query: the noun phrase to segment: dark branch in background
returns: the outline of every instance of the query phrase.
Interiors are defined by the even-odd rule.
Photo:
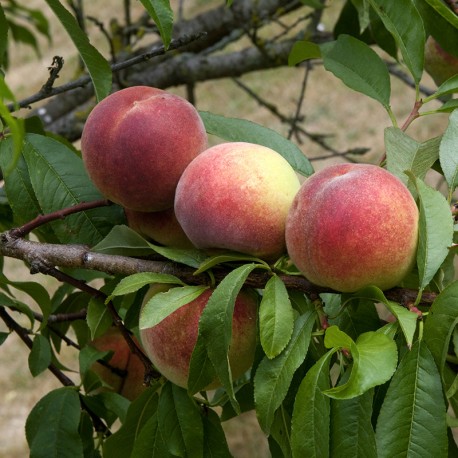
[[[27,108],[32,104],[56,95],[65,93],[74,89],[83,87],[87,85],[92,81],[88,74],[75,80],[52,89],[46,93],[42,90],[31,96],[18,102],[19,103],[7,105],[10,111],[14,111],[20,108]],[[122,70],[166,53],[164,46],[160,46],[152,50],[118,63],[111,66],[113,73]],[[171,42],[168,50],[173,50],[185,45],[195,40],[202,39],[205,35],[205,33],[201,33],[191,36],[185,36]]]
[[[21,340],[25,343],[27,347],[31,350],[33,346],[33,341],[29,336],[28,331],[17,323],[8,313],[4,307],[0,305],[0,317],[4,322],[9,329],[17,334]],[[59,369],[52,363],[47,367],[50,371],[59,381],[62,385],[67,386],[75,386],[74,382],[69,378]]]

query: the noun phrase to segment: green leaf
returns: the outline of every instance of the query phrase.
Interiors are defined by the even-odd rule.
[[[50,344],[48,339],[38,333],[34,338],[32,348],[29,354],[28,361],[29,369],[33,377],[35,377],[40,374],[47,369],[51,362],[52,358],[52,353]]]
[[[408,177],[404,171],[410,171],[417,177],[421,179],[425,178],[426,174],[439,157],[439,145],[441,141],[441,137],[436,137],[428,140],[422,143],[417,142],[405,133],[399,128],[390,127],[385,130],[385,142],[387,161],[387,170],[396,176],[406,185],[408,185]]]
[[[455,281],[446,287],[435,299],[429,311],[424,327],[424,339],[433,356],[442,375],[443,374],[452,334],[458,323],[458,309],[456,305],[458,300],[458,281]]]
[[[194,276],[200,274],[218,265],[223,263],[240,262],[256,262],[260,264],[266,268],[266,269],[270,270],[268,263],[259,258],[252,256],[239,253],[235,252],[230,252],[223,254],[219,254],[215,256],[212,256],[204,260],[197,270],[194,272]]]
[[[31,182],[37,199],[43,212],[50,213],[83,202],[93,201],[103,198],[88,177],[81,159],[72,151],[63,144],[49,137],[33,134],[27,134],[23,154],[29,169]],[[52,226],[61,243],[79,243],[93,245],[101,240],[117,221],[119,209],[115,205],[90,211],[86,211],[71,215],[62,220],[51,222]]]
[[[342,458],[377,458],[375,435],[371,421],[372,412],[373,390],[369,390],[360,396],[351,399],[339,400],[333,399],[331,402],[332,415],[331,420],[331,456]]]
[[[454,24],[456,20],[456,16],[449,7],[445,6],[442,0],[414,0],[415,5],[421,14],[428,35],[432,35],[439,43],[442,48],[447,52],[458,57],[458,52],[456,46],[458,38],[458,28]]]
[[[271,359],[277,356],[287,345],[292,335],[294,324],[294,314],[285,285],[276,274],[266,284],[260,306],[259,316],[260,324],[260,338],[263,349],[267,357]]]
[[[140,329],[145,329],[153,327],[160,323],[161,321],[181,307],[191,302],[201,295],[207,288],[206,286],[185,286],[181,287],[175,287],[163,292],[159,292],[152,297],[143,307],[140,313],[139,325]]]
[[[162,388],[159,399],[158,412],[158,426],[170,452],[173,456],[202,458],[203,454],[203,426],[199,409],[196,403],[188,394],[186,390],[168,381]]]
[[[419,84],[423,73],[424,57],[424,49],[426,38],[422,17],[415,6],[412,0],[398,0],[394,2],[390,0],[369,0],[371,5],[383,22],[387,30],[391,33],[395,40],[401,53],[404,63],[411,73],[416,84]]]
[[[131,457],[132,450],[139,440],[139,436],[142,432],[148,422],[156,414],[158,406],[158,396],[156,392],[159,387],[159,383],[153,387],[147,389],[136,399],[131,403],[128,409],[125,421],[119,430],[107,438],[103,445],[103,454],[104,458]]]
[[[127,226],[122,224],[114,226],[106,236],[91,249],[96,252],[113,255],[133,256],[146,256],[156,253],[147,241],[136,232]]]
[[[2,159],[1,166],[3,170],[3,175],[8,176],[14,168],[19,158],[25,133],[25,123],[23,119],[12,116],[9,110],[4,103],[5,98],[16,104],[16,99],[6,83],[2,72],[0,70],[0,115],[2,119],[0,126],[1,128],[3,126],[3,122],[5,122],[9,128],[12,141],[12,153],[11,158],[8,162]]]
[[[454,110],[449,117],[449,122],[440,144],[439,157],[442,170],[445,178],[446,178],[449,189],[450,200],[452,194],[458,185],[458,160],[457,156],[458,140],[458,110]],[[457,82],[458,80],[458,74],[457,76]]]
[[[142,272],[130,275],[124,278],[120,281],[107,299],[107,301],[116,296],[124,296],[124,295],[136,292],[145,286],[154,283],[161,283],[183,285],[185,284],[177,277],[168,274],[148,272]]]
[[[202,414],[202,419],[204,430],[204,451],[203,458],[232,458],[227,443],[223,428],[222,428],[220,419],[215,411],[211,409],[206,409]]]
[[[57,0],[46,0],[46,2],[53,11],[65,29],[78,51],[87,69],[93,83],[96,96],[99,102],[108,95],[111,89],[112,79],[111,67],[107,61],[94,46],[90,44],[88,37],[84,31],[79,26],[76,20],[68,10]]]
[[[361,41],[348,35],[340,35],[336,41],[325,43],[320,46],[323,57],[323,62],[326,69],[331,72],[353,90],[360,92],[378,101],[388,110],[389,108],[391,87],[390,83],[390,79],[387,67],[380,57],[367,45]]]
[[[42,212],[33,190],[28,169],[21,154],[16,161],[14,160],[13,143],[11,137],[0,141],[0,166],[3,172],[5,182],[4,187],[9,204],[13,211],[16,224],[21,225],[33,219]],[[50,235],[44,239],[49,242],[53,241],[51,234],[52,234],[52,229],[44,227],[37,232],[38,236],[45,234]],[[5,175],[5,170],[15,161],[15,166],[9,173]],[[22,141],[21,139],[20,150],[22,149]]]
[[[27,419],[25,428],[27,441],[29,446],[31,458],[48,458],[52,456],[62,458],[74,458],[83,457],[83,451],[82,442],[78,432],[80,417],[80,405],[78,393],[74,388],[64,387],[52,391],[45,395],[32,409]]]
[[[0,306],[8,307],[14,310],[24,314],[29,319],[31,328],[33,327],[35,320],[33,312],[30,307],[26,304],[14,298],[11,298],[0,292]]]
[[[435,93],[430,96],[426,97],[423,101],[423,103],[427,103],[428,101],[458,92],[458,75],[454,75],[441,84],[438,88]]]
[[[440,376],[432,355],[424,341],[417,341],[413,346],[404,356],[390,384],[377,421],[376,434],[377,449],[379,458],[391,458],[395,456],[433,456],[442,457],[447,456],[447,440],[446,409]]]
[[[0,285],[9,285],[25,293],[31,297],[37,304],[40,308],[42,312],[43,316],[43,320],[40,328],[46,326],[48,316],[51,312],[52,305],[49,293],[45,287],[38,283],[30,281],[12,281],[8,279],[3,273],[0,273]]]
[[[158,28],[160,35],[166,49],[167,49],[170,43],[172,37],[173,21],[173,11],[170,5],[169,0],[140,0],[146,10]]]
[[[127,226],[121,224],[113,227],[104,239],[92,248],[94,251],[106,254],[130,256],[145,256],[157,253],[173,261],[197,268],[208,258],[201,250],[193,249],[179,249],[154,245],[148,242],[136,232]]]
[[[263,431],[268,434],[274,418],[275,411],[279,408],[287,393],[292,379],[295,372],[303,362],[306,356],[311,338],[312,329],[315,322],[315,314],[311,312],[307,312],[296,319],[292,336],[287,346],[282,353],[272,359],[265,357],[261,360],[254,377],[254,391],[256,411],[259,423]]]
[[[355,293],[351,294],[350,298],[361,298],[370,300],[376,302],[383,303],[394,316],[402,329],[407,344],[409,348],[412,346],[414,336],[417,326],[418,315],[415,313],[410,311],[396,303],[387,299],[382,290],[374,286],[370,286],[361,289]],[[346,295],[344,300],[348,300]]]
[[[0,67],[6,67],[4,59],[8,44],[8,23],[3,9],[0,4]]]
[[[317,59],[321,58],[321,51],[319,46],[315,43],[307,41],[297,41],[293,46],[288,57],[288,65],[293,66],[298,64],[306,60],[313,59]]]
[[[220,380],[227,392],[234,409],[239,413],[239,407],[234,394],[232,379],[228,358],[228,354],[232,336],[232,322],[235,300],[249,274],[258,266],[254,264],[246,264],[235,269],[228,274],[215,289],[201,315],[199,322],[198,338],[191,357],[189,373],[188,389],[192,394],[203,389],[215,380],[215,376]]]
[[[396,369],[397,361],[397,348],[395,342],[383,333],[369,332],[361,334],[355,342],[347,336],[342,336],[343,332],[336,333],[336,326],[332,326],[326,330],[325,343],[326,347],[341,348],[345,348],[350,350],[353,362],[351,373],[346,383],[335,387],[325,391],[324,394],[336,399],[350,399],[361,395],[375,386],[383,384],[390,379]],[[332,333],[332,337],[326,339],[328,333]]]
[[[138,435],[134,443],[131,458],[172,458],[173,456],[169,452],[163,436],[159,428],[157,411],[149,418],[148,418],[144,426]]]
[[[329,369],[331,357],[335,352],[335,350],[331,350],[321,357],[307,373],[300,385],[296,395],[292,417],[291,435],[292,451],[293,458],[301,458],[305,457],[314,458],[327,458],[329,454],[330,410],[330,398],[321,393],[330,388],[330,382]]]
[[[449,205],[446,200],[440,192],[428,186],[421,180],[409,173],[409,177],[415,185],[419,195],[420,205],[419,234],[419,240],[417,254],[417,263],[419,274],[421,290],[426,287],[433,278],[448,254],[448,248],[451,246],[453,237],[453,221]]]
[[[86,320],[90,330],[91,334],[91,340],[104,334],[111,327],[113,322],[113,318],[106,305],[98,298],[91,298],[88,304],[87,311],[87,315]]]
[[[277,152],[285,158],[296,172],[305,176],[309,176],[315,172],[310,162],[301,150],[292,142],[271,129],[265,127],[250,121],[236,118],[229,118],[208,112],[199,112],[204,124],[207,132],[228,141],[236,141],[254,143],[270,148]]]

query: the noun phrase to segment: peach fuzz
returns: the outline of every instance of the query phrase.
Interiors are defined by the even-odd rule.
[[[280,154],[269,148],[255,144],[240,142],[230,142],[213,146],[196,157],[186,169],[179,181],[176,192],[175,205],[176,217],[190,240],[199,249],[226,249],[248,254],[269,260],[274,260],[286,252],[284,232],[286,217],[292,201],[300,186],[299,180],[294,170]]]
[[[132,229],[141,235],[145,238],[163,245],[178,248],[192,248],[193,246],[181,227],[176,218],[173,208],[158,212],[138,212],[133,210],[125,209],[125,213],[128,225]]]
[[[319,286],[328,287],[341,292],[352,292],[369,285],[374,285],[384,290],[398,285],[415,264],[418,235],[418,210],[415,202],[406,186],[396,177],[384,169],[374,165],[358,164],[339,164],[325,168],[313,175],[304,182],[293,203],[286,223],[286,240],[288,252],[292,261],[308,280]]]
[[[178,96],[159,89],[145,86],[134,86],[113,93],[97,104],[88,117],[82,133],[81,146],[83,160],[90,178],[105,197],[118,204],[137,211],[160,211],[173,207],[175,188],[182,173],[188,164],[201,152],[207,148],[207,137],[203,123],[196,109],[186,100]]]
[[[98,337],[91,342],[91,345],[100,351],[113,351],[113,355],[108,362],[109,367],[103,365],[97,362],[92,365],[91,369],[100,376],[105,383],[110,386],[112,390],[122,395],[132,401],[142,393],[147,387],[143,384],[144,379],[145,369],[144,365],[140,359],[136,354],[132,353],[127,343],[121,333],[116,327],[112,327],[102,336]],[[115,372],[111,368],[126,372],[125,377]]]
[[[198,337],[198,327],[200,316],[214,290],[210,289],[205,291],[194,300],[178,309],[155,326],[150,328],[140,330],[140,338],[146,353],[154,365],[161,374],[172,382],[187,389],[191,356]],[[233,379],[239,378],[250,368],[253,362],[256,344],[257,322],[257,300],[255,294],[249,290],[242,290],[237,297],[235,302],[232,325],[232,338],[228,357]],[[167,290],[169,286],[160,284],[151,286],[145,297],[144,307],[150,297],[159,292]],[[221,385],[218,380],[205,389],[214,389]]]

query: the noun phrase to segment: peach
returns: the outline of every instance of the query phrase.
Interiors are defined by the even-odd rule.
[[[92,341],[91,345],[100,351],[113,351],[113,355],[108,362],[109,367],[97,362],[92,365],[91,369],[100,376],[103,381],[114,391],[122,395],[132,401],[142,393],[147,387],[143,384],[144,379],[145,369],[144,365],[140,359],[136,354],[132,353],[127,343],[118,328],[112,327],[102,336],[98,337]],[[125,371],[125,375],[121,374]],[[115,370],[120,370],[120,373]]]
[[[198,327],[200,316],[214,290],[208,289],[194,300],[178,309],[155,326],[147,329],[140,329],[140,338],[146,353],[154,365],[161,374],[177,385],[187,388],[191,356],[198,337]],[[254,292],[247,289],[240,292],[235,301],[232,325],[232,338],[228,357],[233,379],[237,379],[249,369],[253,362],[256,343],[257,324],[257,300]],[[156,293],[168,289],[168,285],[152,285],[145,298],[144,304]],[[216,379],[207,389],[214,389],[221,385]]]
[[[181,227],[176,218],[173,208],[158,212],[140,212],[128,209],[125,209],[125,213],[129,227],[144,237],[165,246],[169,246],[177,248],[192,248],[193,246]]]
[[[458,57],[450,54],[444,50],[432,36],[429,36],[426,42],[425,49],[425,56],[424,67],[433,79],[437,86],[439,86],[448,79],[458,73]]]
[[[415,201],[406,186],[395,176],[378,166],[365,164],[338,164],[323,169],[313,175],[304,182],[293,203],[286,224],[286,244],[291,260],[306,278],[317,285],[343,292],[352,292],[369,285],[374,285],[384,290],[398,285],[415,264],[418,235],[418,211]]]
[[[179,181],[176,192],[175,205],[176,216],[184,231],[193,244],[199,249],[227,249],[271,260],[278,258],[286,251],[284,234],[286,217],[292,201],[300,186],[299,179],[290,164],[276,151],[260,145],[241,142],[228,142],[211,147],[195,158],[186,169]]]
[[[97,104],[88,117],[83,130],[81,142],[82,157],[89,176],[101,193],[110,200],[125,207],[138,211],[160,211],[173,207],[176,185],[182,173],[191,160],[207,147],[207,137],[203,123],[196,109],[186,100],[178,96],[159,89],[145,86],[134,86],[113,93]]]

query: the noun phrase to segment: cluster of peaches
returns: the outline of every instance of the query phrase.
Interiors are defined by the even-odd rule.
[[[184,98],[156,88],[137,86],[115,92],[97,105],[88,117],[83,133],[81,146],[84,164],[91,179],[103,195],[124,208],[128,224],[134,230],[157,243],[178,248],[198,248],[213,254],[221,250],[243,253],[271,262],[286,254],[303,275],[314,284],[343,292],[351,292],[371,284],[385,290],[399,284],[414,265],[418,233],[418,208],[408,189],[399,179],[380,167],[366,164],[339,164],[327,167],[301,182],[294,169],[280,153],[261,145],[243,142],[228,142],[209,147],[205,128],[197,110]],[[211,293],[207,291],[204,296],[182,307],[151,329],[142,330],[140,335],[144,349],[158,370],[174,383],[186,387],[191,354],[197,338],[198,318]],[[243,289],[235,304],[233,330],[234,361],[230,359],[234,379],[251,366],[256,338],[257,300]]]

